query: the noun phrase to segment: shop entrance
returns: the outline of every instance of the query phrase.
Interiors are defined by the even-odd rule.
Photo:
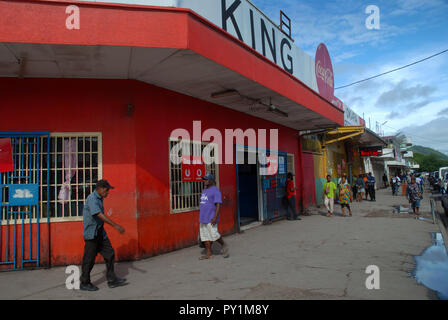
[[[286,189],[285,185],[288,167],[288,160],[287,153],[279,151],[277,154],[278,170],[275,174],[269,174],[267,168],[266,157],[270,154],[270,150],[264,150],[243,146],[236,146],[236,166],[238,205],[238,224],[239,228],[249,225],[256,225],[266,220],[271,220],[278,217],[287,215],[287,209],[282,203]]]
[[[247,148],[237,150],[237,165],[238,195],[239,223],[240,227],[245,226],[260,220],[259,201],[259,185],[258,162],[255,150],[249,151]]]

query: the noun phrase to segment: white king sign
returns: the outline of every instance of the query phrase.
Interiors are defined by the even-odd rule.
[[[96,0],[99,2],[110,2],[170,7],[189,8],[221,28],[225,30],[270,60],[289,73],[293,75],[318,93],[314,64],[314,59],[308,55],[302,50],[295,45],[293,40],[248,0]]]

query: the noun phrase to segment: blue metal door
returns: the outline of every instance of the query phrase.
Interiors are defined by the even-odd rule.
[[[0,132],[0,138],[10,139],[14,171],[0,173],[0,264],[1,270],[15,270],[33,267],[39,267],[41,262],[40,247],[40,231],[41,208],[40,201],[42,196],[41,173],[45,169],[46,174],[49,175],[49,132]],[[45,209],[46,217],[50,217],[48,204]],[[42,145],[44,136],[46,144]],[[45,193],[48,195],[48,185]],[[47,153],[45,158],[43,152]]]
[[[287,164],[287,153],[285,152],[279,151],[277,155],[278,159],[278,169],[276,174],[272,175],[266,175],[262,176],[262,188],[263,194],[264,212],[263,212],[265,220],[269,220],[281,216],[285,216],[288,214],[287,209],[283,204],[283,199],[286,194]]]

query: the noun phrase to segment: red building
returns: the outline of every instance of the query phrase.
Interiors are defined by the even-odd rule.
[[[80,11],[80,29],[67,29],[67,1],[23,0],[0,0],[0,137],[11,141],[15,172],[0,173],[1,244],[0,267],[9,269],[50,265],[79,264],[83,254],[82,223],[82,204],[98,179],[105,178],[116,187],[105,201],[106,212],[127,230],[124,236],[107,229],[119,260],[138,259],[196,244],[198,229],[198,202],[202,186],[201,182],[182,182],[181,166],[170,163],[170,147],[175,143],[170,137],[173,130],[180,128],[187,129],[192,137],[192,145],[202,148],[207,144],[193,138],[193,121],[201,121],[202,131],[213,128],[224,134],[226,129],[278,129],[278,149],[285,167],[274,176],[263,176],[259,174],[260,163],[253,165],[219,164],[207,166],[207,170],[215,173],[224,198],[219,229],[223,234],[236,233],[245,222],[260,221],[285,214],[280,207],[282,186],[287,171],[295,172],[299,207],[302,197],[302,162],[298,131],[334,127],[345,124],[343,112],[287,71],[237,38],[189,9],[181,8],[83,2],[75,3]],[[12,206],[11,185],[36,184],[40,190],[37,205]],[[238,154],[267,151],[254,148],[245,140],[243,144],[231,141]]]

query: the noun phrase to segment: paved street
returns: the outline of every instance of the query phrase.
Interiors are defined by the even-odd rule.
[[[414,255],[420,255],[431,243],[430,232],[439,232],[439,227],[431,222],[417,220],[406,214],[393,214],[393,205],[408,204],[403,196],[392,197],[389,190],[377,192],[377,202],[353,203],[354,216],[343,218],[340,214],[340,207],[336,205],[336,217],[325,217],[324,208],[314,209],[312,216],[303,217],[302,221],[280,221],[270,225],[257,227],[225,238],[230,246],[230,258],[226,259],[216,255],[212,260],[198,261],[201,249],[196,246],[141,261],[116,264],[117,274],[128,279],[130,285],[109,290],[104,275],[105,265],[96,265],[92,273],[92,281],[101,289],[97,292],[70,291],[65,288],[65,268],[29,271],[0,273],[0,299],[435,299],[436,295],[416,282],[410,274],[414,267]],[[365,270],[368,265],[377,265],[380,269],[381,290],[367,290],[365,286],[366,275]],[[426,193],[422,209],[429,217],[429,195]]]

